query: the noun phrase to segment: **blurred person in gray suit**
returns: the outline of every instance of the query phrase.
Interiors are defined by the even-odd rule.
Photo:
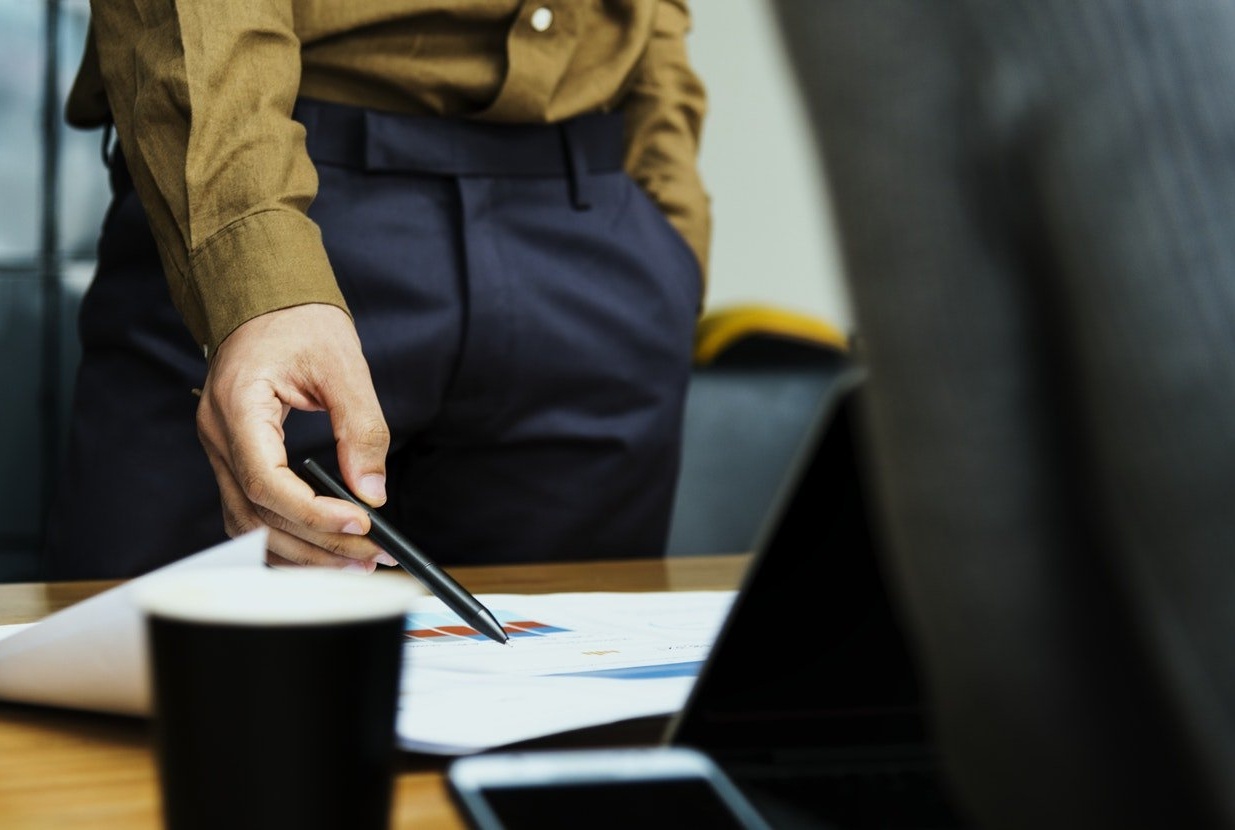
[[[1235,4],[1221,0],[963,0],[923,3],[876,0],[773,0],[808,110],[836,213],[848,284],[870,374],[865,425],[896,592],[906,614],[933,704],[935,730],[953,783],[978,824],[986,828],[1235,827]]]

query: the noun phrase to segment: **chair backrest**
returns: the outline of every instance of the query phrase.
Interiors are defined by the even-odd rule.
[[[695,365],[686,401],[683,452],[667,551],[672,556],[750,551],[777,491],[825,393],[852,361],[844,337],[827,323],[802,314],[764,306],[742,306],[709,313],[700,322]]]

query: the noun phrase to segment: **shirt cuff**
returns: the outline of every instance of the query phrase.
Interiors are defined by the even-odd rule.
[[[190,256],[186,295],[178,300],[187,325],[208,359],[227,336],[243,323],[262,314],[291,306],[321,302],[348,310],[327,257],[317,225],[305,215],[293,211],[271,210],[253,214],[233,223],[212,237]]]

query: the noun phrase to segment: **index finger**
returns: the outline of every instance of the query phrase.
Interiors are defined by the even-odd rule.
[[[244,495],[250,502],[282,517],[294,525],[300,525],[316,532],[363,534],[369,531],[369,518],[363,509],[338,499],[318,498],[312,487],[289,467],[281,427],[260,419],[257,423],[241,424],[231,432],[230,448],[233,474]]]

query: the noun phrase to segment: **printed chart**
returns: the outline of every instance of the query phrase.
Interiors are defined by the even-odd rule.
[[[479,595],[510,635],[510,642],[501,646],[467,626],[432,596],[416,602],[407,621],[402,700],[399,724],[401,743],[407,749],[445,754],[471,752],[572,729],[673,712],[682,706],[734,597],[733,591],[650,593],[570,593],[543,595]]]

